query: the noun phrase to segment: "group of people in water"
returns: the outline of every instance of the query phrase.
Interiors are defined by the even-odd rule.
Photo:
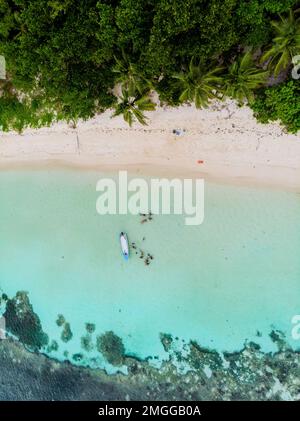
[[[139,255],[139,258],[143,260],[146,266],[149,266],[152,260],[153,261],[154,260],[154,256],[150,253],[146,253],[142,248],[138,247],[136,243],[131,241],[130,246],[133,250],[134,250],[136,255]],[[142,213],[138,214],[143,218],[141,221],[142,224],[153,220],[153,215],[151,211],[148,213]],[[146,237],[143,237],[142,241],[145,241]],[[124,236],[125,235],[122,231],[121,236],[123,235]]]
[[[132,242],[131,245],[132,249],[134,249],[137,256],[139,253],[139,258],[144,260],[145,265],[148,266],[149,266],[152,260],[154,260],[154,256],[151,254],[146,252],[140,248],[138,248],[135,242]],[[143,241],[145,238],[144,236]]]
[[[140,213],[140,215],[143,219],[141,220],[141,224],[144,224],[145,223],[153,220],[153,215],[150,211],[148,214]]]

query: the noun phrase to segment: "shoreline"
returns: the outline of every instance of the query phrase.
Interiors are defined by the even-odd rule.
[[[252,174],[245,175],[234,175],[233,168],[227,168],[216,167],[217,173],[200,171],[188,172],[183,168],[171,166],[167,167],[142,163],[140,164],[124,164],[120,165],[106,164],[101,164],[90,160],[86,162],[73,160],[67,160],[59,159],[53,160],[45,159],[34,161],[15,161],[0,163],[0,172],[17,171],[72,171],[99,172],[99,174],[115,174],[119,171],[128,171],[129,174],[136,177],[142,177],[165,178],[171,179],[176,178],[204,179],[204,183],[211,183],[220,185],[273,190],[290,192],[300,194],[300,172],[290,169],[284,168],[285,174],[283,181],[280,174],[276,174],[277,168],[271,168],[266,176],[266,168],[262,166],[259,170],[264,173],[259,177]],[[219,171],[223,169],[223,174]],[[237,171],[239,167],[234,168]],[[246,169],[242,167],[243,172]]]
[[[183,374],[177,370],[172,359],[164,364],[163,369],[157,369],[149,365],[147,361],[140,362],[131,357],[127,358],[129,370],[127,376],[119,372],[112,375],[107,374],[103,369],[93,369],[55,360],[40,353],[33,353],[25,349],[22,343],[10,340],[0,341],[0,360],[3,373],[3,386],[0,391],[1,400],[24,400],[97,400],[102,401],[113,400],[142,400],[157,401],[162,399],[169,400],[185,400],[189,401],[202,400],[299,400],[299,394],[297,388],[299,382],[294,372],[295,361],[299,361],[299,352],[288,349],[280,349],[273,355],[261,353],[255,344],[249,344],[237,353],[225,353],[222,360],[218,354],[194,344],[188,357],[194,368]],[[22,379],[21,384],[27,384],[26,388],[16,385],[15,376]],[[224,377],[229,386],[224,391]],[[281,375],[283,371],[287,374],[282,380]],[[44,376],[40,376],[41,371],[46,375],[47,381]],[[253,377],[249,386],[249,375]],[[187,387],[183,392],[182,383]],[[268,384],[262,389],[262,384]],[[238,370],[239,382],[236,372]]]
[[[0,133],[0,170],[25,169],[69,168],[87,170],[98,170],[102,172],[114,172],[120,170],[127,170],[135,174],[158,176],[200,178],[223,184],[234,184],[258,187],[272,187],[300,192],[300,136],[285,133],[278,124],[258,124],[248,107],[239,108],[233,101],[213,103],[208,109],[196,110],[194,106],[183,106],[176,108],[160,108],[156,111],[147,114],[149,121],[149,126],[135,125],[130,129],[121,117],[112,119],[110,110],[86,122],[79,122],[76,129],[69,128],[67,124],[59,123],[47,128],[32,130],[25,130],[23,134],[7,133]],[[175,127],[187,130],[183,136],[176,136],[171,132]]]

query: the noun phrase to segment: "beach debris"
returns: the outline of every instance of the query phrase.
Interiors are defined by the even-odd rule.
[[[200,164],[204,164],[204,160],[198,160],[197,163]]]
[[[186,130],[185,129],[177,128],[175,129],[173,129],[172,133],[177,136],[184,136],[186,132]]]

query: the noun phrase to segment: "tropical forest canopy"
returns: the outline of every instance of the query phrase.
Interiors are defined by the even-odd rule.
[[[213,98],[235,98],[240,105],[247,103],[252,107],[258,119],[263,122],[280,119],[291,133],[300,129],[300,79],[291,78],[292,60],[300,51],[300,3],[293,0],[0,0],[0,54],[6,59],[6,80],[0,81],[0,129],[5,130],[14,129],[20,131],[26,127],[39,127],[60,120],[76,123],[79,118],[87,119],[109,108],[115,108],[114,115],[122,115],[130,125],[136,120],[143,124],[147,123],[143,112],[156,108],[151,100],[150,91],[156,90],[161,102],[175,106],[184,103],[194,103],[199,108],[207,106]],[[120,88],[118,94],[113,89],[117,84]]]

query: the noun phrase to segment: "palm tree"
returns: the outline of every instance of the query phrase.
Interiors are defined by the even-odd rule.
[[[114,56],[116,63],[112,71],[117,74],[117,79],[116,81],[126,88],[131,91],[135,89],[142,94],[146,87],[151,90],[152,86],[150,81],[143,77],[136,64],[131,63],[126,53],[122,49],[121,58]]]
[[[254,99],[254,90],[262,86],[266,82],[270,72],[257,67],[256,68],[251,52],[248,51],[229,66],[228,71],[224,78],[224,95],[236,99],[242,105],[246,99],[250,104]]]
[[[262,55],[261,62],[264,63],[270,60],[268,64],[270,68],[274,69],[274,75],[278,76],[279,73],[290,65],[292,58],[300,52],[300,16],[296,17],[299,13],[300,9],[294,11],[290,10],[288,16],[284,17],[279,15],[280,20],[271,22],[271,24],[274,29],[275,36],[273,40],[271,48]]]
[[[131,88],[126,89],[124,86],[122,89],[122,95],[118,97],[119,100],[115,107],[115,111],[112,117],[117,116],[122,114],[124,119],[129,125],[131,127],[133,122],[137,120],[137,121],[143,125],[147,125],[146,120],[147,119],[143,113],[145,111],[151,111],[155,110],[155,105],[150,99],[147,92],[140,93],[135,87],[131,86]]]
[[[181,84],[182,88],[182,92],[179,98],[180,102],[185,102],[187,101],[194,102],[197,109],[198,108],[207,107],[209,104],[209,100],[217,97],[217,92],[222,81],[222,77],[218,74],[224,69],[221,67],[217,67],[214,69],[207,71],[203,71],[200,64],[196,65],[194,63],[194,58],[192,58],[190,62],[189,67],[187,73],[175,74],[173,77],[179,80]]]

